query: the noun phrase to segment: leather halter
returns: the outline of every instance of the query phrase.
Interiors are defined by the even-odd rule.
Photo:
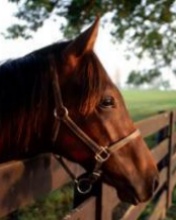
[[[54,156],[60,161],[64,168],[77,185],[77,189],[79,193],[85,194],[89,192],[90,192],[93,183],[100,177],[102,172],[101,169],[102,164],[108,160],[111,154],[112,154],[133,140],[140,135],[140,131],[137,129],[129,135],[126,137],[120,140],[109,146],[101,146],[94,141],[70,118],[68,109],[64,106],[62,99],[61,92],[59,84],[59,80],[57,72],[57,67],[55,61],[53,57],[51,57],[51,74],[53,86],[55,103],[54,116],[55,117],[57,121],[57,125],[55,129],[53,139],[53,143],[55,143],[56,139],[57,139],[61,122],[65,124],[78,138],[84,142],[87,147],[95,153],[95,157],[96,163],[95,167],[92,173],[88,178],[84,178],[77,180],[73,173],[70,170],[63,161],[61,157],[62,156],[56,155]],[[84,187],[85,186],[81,187],[85,184],[89,186],[85,190]]]

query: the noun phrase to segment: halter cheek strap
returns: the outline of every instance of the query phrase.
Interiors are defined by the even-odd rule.
[[[120,149],[140,135],[140,131],[136,130],[128,136],[115,143],[110,146],[101,146],[94,141],[70,118],[68,110],[64,105],[62,100],[60,86],[59,87],[59,82],[56,65],[54,61],[54,58],[51,57],[51,74],[53,86],[55,104],[54,115],[57,120],[57,121],[53,137],[53,143],[55,143],[58,136],[60,125],[62,123],[64,123],[81,141],[85,143],[85,144],[90,150],[94,152],[96,162],[95,167],[93,171],[88,177],[77,180],[75,176],[66,165],[60,156],[56,155],[55,156],[60,162],[71,178],[73,179],[77,186],[78,192],[84,194],[88,193],[91,189],[94,182],[101,176],[102,172],[101,168],[103,163],[108,160],[111,154]],[[84,185],[88,186],[85,189]]]

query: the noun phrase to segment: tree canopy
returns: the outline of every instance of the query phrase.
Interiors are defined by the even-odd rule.
[[[19,19],[19,23],[15,24],[8,28],[6,37],[15,38],[21,36],[25,38],[29,38],[32,36],[32,32],[36,31],[44,24],[45,20],[51,17],[62,17],[66,18],[67,22],[62,23],[60,27],[66,37],[69,38],[78,34],[81,30],[83,26],[88,24],[94,20],[97,15],[104,17],[103,22],[104,26],[111,24],[112,27],[111,32],[114,41],[120,42],[124,41],[127,42],[127,51],[129,51],[129,55],[133,53],[140,59],[142,59],[147,56],[151,58],[152,62],[150,69],[148,73],[141,73],[144,74],[149,74],[151,77],[159,74],[151,74],[153,70],[154,73],[157,68],[157,72],[163,67],[168,67],[174,70],[176,66],[174,66],[174,61],[176,57],[176,0],[131,0],[133,1],[125,0],[34,0],[9,0],[9,2],[17,3],[18,10],[15,15]],[[134,71],[133,75],[128,83],[133,82],[134,76]],[[148,81],[148,78],[142,76],[141,80],[142,81],[146,78]],[[142,75],[138,73],[138,78]]]

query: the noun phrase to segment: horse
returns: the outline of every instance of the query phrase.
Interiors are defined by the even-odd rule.
[[[57,42],[44,48],[37,50],[17,59],[10,60],[0,66],[0,162],[29,158],[42,153],[52,153],[66,158],[81,165],[89,174],[89,178],[81,181],[77,181],[79,190],[85,192],[82,186],[88,179],[93,184],[97,179],[110,185],[115,188],[120,199],[125,202],[136,204],[149,200],[152,196],[158,184],[158,172],[156,164],[150,152],[139,131],[135,126],[129,115],[121,94],[117,87],[113,83],[93,50],[97,38],[99,23],[98,17],[91,26],[74,39],[69,41]]]

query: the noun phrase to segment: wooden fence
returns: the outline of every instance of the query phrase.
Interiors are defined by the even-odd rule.
[[[147,219],[150,220],[155,220],[164,218],[166,210],[171,204],[172,191],[176,183],[176,134],[175,130],[176,116],[176,111],[165,112],[135,123],[141,131],[144,138],[152,135],[155,145],[151,151],[158,164],[160,171],[160,184],[153,200],[137,206],[130,206],[124,210],[120,208],[123,204],[117,198],[115,190],[105,184],[100,184],[96,195],[91,196],[82,203],[77,208],[72,210],[63,220],[110,220],[121,219],[126,220],[137,219],[145,209],[148,204],[152,202],[153,211]],[[19,208],[30,204],[42,195],[46,194],[58,188],[71,181],[69,177],[60,164],[55,159],[52,155],[46,154],[29,160],[21,161],[13,161],[0,165],[0,218]],[[66,162],[74,173],[78,176],[84,171],[79,166],[68,161]]]

